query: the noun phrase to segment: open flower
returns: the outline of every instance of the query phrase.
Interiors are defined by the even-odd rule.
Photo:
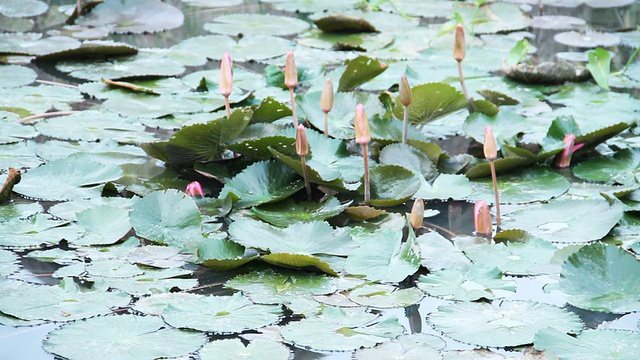
[[[185,192],[188,195],[193,197],[194,196],[204,196],[204,193],[201,185],[198,181],[194,181],[187,185]]]

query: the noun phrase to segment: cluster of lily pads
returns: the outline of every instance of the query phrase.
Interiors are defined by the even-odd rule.
[[[478,1],[259,1],[287,15],[222,13],[233,1],[181,1],[193,14],[203,7],[224,9],[201,28],[214,34],[187,38],[163,48],[144,48],[103,38],[178,28],[191,19],[175,6],[156,0],[108,0],[98,3],[50,6],[40,1],[0,1],[1,16],[14,19],[0,38],[0,155],[0,174],[7,176],[0,197],[0,322],[5,328],[60,323],[43,341],[44,350],[64,358],[110,357],[145,358],[196,356],[202,359],[236,358],[239,352],[250,358],[287,359],[303,350],[321,353],[339,351],[359,359],[402,357],[409,359],[505,358],[493,348],[509,348],[515,355],[564,359],[640,357],[640,275],[640,187],[636,173],[640,165],[637,131],[640,66],[631,61],[621,73],[609,73],[610,52],[599,49],[576,64],[539,75],[551,67],[535,63],[536,38],[525,30],[560,23],[582,32],[581,24],[538,14],[537,1],[490,2]],[[440,215],[430,208],[442,203],[476,205],[476,233],[443,230],[429,219]],[[33,262],[51,264],[50,284],[39,284],[26,268]],[[606,33],[634,51],[639,39],[637,30]],[[559,13],[571,6],[598,6],[599,2],[555,0],[542,2]],[[539,85],[554,76],[583,80],[582,67],[598,81]],[[591,325],[584,318],[596,314],[620,320]],[[636,2],[614,1],[611,5],[639,13]],[[492,226],[487,203],[496,211],[500,202],[501,215]],[[45,69],[61,77],[35,83]],[[436,25],[421,25],[420,16],[428,20],[445,19]],[[535,298],[522,290],[528,286],[540,291]],[[624,51],[600,42],[588,46]],[[28,32],[30,24],[49,32]],[[462,150],[449,146],[462,141]],[[461,221],[474,224],[473,215]]]

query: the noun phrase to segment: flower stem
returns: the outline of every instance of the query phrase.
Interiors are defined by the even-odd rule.
[[[305,156],[301,156],[301,160],[303,175],[305,183],[307,197],[308,201],[312,201],[311,191],[311,187],[309,178],[306,165],[306,158]]]
[[[328,137],[328,112],[325,112],[324,115],[324,135]]]
[[[402,143],[406,144],[407,143],[408,123],[409,115],[408,106],[404,106],[404,111],[403,128],[402,139]]]
[[[495,161],[491,160],[490,163],[491,173],[492,179],[495,198],[496,210],[496,220],[497,226],[500,226],[501,222],[500,208],[499,195],[498,190],[497,179],[495,167]]]
[[[227,118],[230,118],[231,113],[230,106],[229,96],[225,96],[225,106],[226,108]]]
[[[363,146],[362,144],[362,149],[364,161],[364,202],[365,206],[370,204],[370,189],[369,172],[368,155],[367,146],[365,143]]]
[[[293,87],[289,87],[290,96],[293,120],[294,127],[297,128],[298,126],[297,111],[296,107],[295,96]]]

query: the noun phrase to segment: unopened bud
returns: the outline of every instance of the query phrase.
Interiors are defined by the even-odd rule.
[[[296,151],[299,156],[306,156],[309,152],[308,142],[306,132],[306,130],[303,124],[299,124],[296,130],[296,138],[295,142],[296,146]]]
[[[356,106],[355,123],[355,134],[356,142],[361,145],[365,145],[369,143],[371,139],[370,134],[369,124],[364,107],[361,103]]]
[[[326,113],[330,112],[332,108],[334,99],[334,92],[332,79],[328,78],[325,82],[323,90],[321,94],[321,98],[320,103],[322,111]]]
[[[487,203],[481,200],[475,203],[474,210],[474,219],[475,231],[477,235],[487,236],[491,236],[492,232],[492,224],[490,212]]]
[[[487,125],[484,130],[484,144],[483,149],[485,158],[490,161],[496,160],[497,156],[497,148],[495,138],[491,127]]]
[[[285,85],[290,88],[294,88],[298,83],[298,77],[297,72],[294,55],[293,50],[288,50],[287,54],[285,66],[284,77]]]
[[[453,52],[453,56],[456,61],[461,61],[465,58],[466,52],[465,37],[463,25],[459,22],[456,27],[454,47]]]
[[[420,228],[422,224],[424,217],[424,202],[422,198],[417,198],[414,202],[411,212],[409,216],[409,221],[413,229],[416,230]]]
[[[400,101],[405,107],[410,105],[412,101],[412,91],[407,78],[406,75],[402,74],[399,86],[399,95]]]
[[[556,166],[560,168],[570,167],[571,160],[575,146],[574,147],[576,138],[574,134],[567,134],[564,138],[565,148],[558,158],[557,157]]]
[[[232,62],[231,58],[229,53],[225,53],[222,58],[221,65],[220,81],[219,86],[220,92],[223,96],[227,97],[231,94],[233,85]]]
[[[194,181],[194,182],[189,183],[186,188],[185,193],[190,196],[204,196],[204,193],[201,185],[198,181]]]

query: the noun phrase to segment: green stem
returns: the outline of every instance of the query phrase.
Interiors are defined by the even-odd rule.
[[[328,112],[325,112],[324,115],[324,135],[328,137],[329,136],[328,131]]]
[[[308,201],[312,201],[311,191],[311,187],[307,170],[306,163],[306,158],[305,156],[301,156],[301,162],[302,166],[303,176],[305,183],[306,192]]]
[[[402,139],[402,143],[406,144],[407,142],[408,124],[409,114],[408,107],[406,106],[404,106],[404,111],[403,128]]]
[[[365,144],[366,145],[362,145],[362,149],[364,161],[364,204],[369,206],[370,202],[370,188],[369,171],[368,156],[367,145]]]
[[[290,95],[292,112],[293,120],[294,127],[297,128],[298,126],[297,111],[296,107],[295,96],[293,87],[290,87],[289,89]]]
[[[462,61],[457,61],[458,65],[459,78],[461,85],[462,91],[468,104],[470,112],[475,112],[476,110],[475,106],[472,102],[468,94],[465,81],[464,76],[462,65]]]
[[[231,113],[230,106],[229,96],[225,96],[225,105],[227,116],[227,118],[230,118]]]
[[[501,222],[500,208],[499,195],[497,182],[497,178],[495,166],[495,161],[491,160],[490,163],[491,173],[492,179],[495,198],[496,210],[496,222],[498,227],[500,226]]]

